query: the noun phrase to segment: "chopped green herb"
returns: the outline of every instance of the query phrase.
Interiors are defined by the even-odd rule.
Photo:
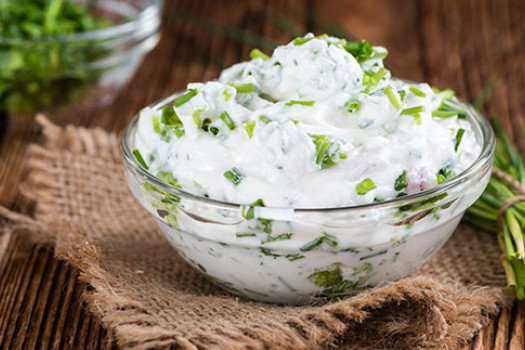
[[[267,124],[271,122],[272,120],[269,118],[263,115],[261,115],[260,117],[259,115],[259,120],[265,124]]]
[[[249,139],[251,139],[253,135],[253,130],[255,126],[256,122],[253,120],[249,120],[251,121],[247,121],[243,122],[243,127],[247,133],[249,137]]]
[[[292,233],[285,233],[275,236],[268,235],[260,242],[263,244],[271,243],[272,242],[286,240],[290,240],[292,236]]]
[[[293,262],[293,261],[305,258],[304,255],[298,254],[288,254],[284,256],[291,262]]]
[[[262,199],[258,199],[246,207],[246,205],[241,206],[241,214],[246,220],[250,220],[254,218],[255,216],[254,211],[254,207],[264,207],[265,205],[263,200]]]
[[[180,186],[175,178],[171,172],[167,171],[159,171],[156,176],[161,180],[173,186],[181,188],[180,187]]]
[[[455,145],[455,150],[457,153],[458,148],[460,144],[465,131],[465,130],[461,128],[459,129],[458,130],[455,139],[456,140]]]
[[[228,90],[224,90],[223,93],[224,98],[225,102],[227,102],[231,99],[232,95]]]
[[[183,95],[173,101],[172,103],[175,107],[179,107],[190,100],[198,94],[198,90],[196,89],[190,89]]]
[[[343,280],[340,270],[340,263],[334,263],[322,269],[315,269],[314,273],[310,274],[307,278],[317,286],[328,287],[341,283]]]
[[[251,50],[250,54],[250,58],[253,59],[257,58],[261,58],[265,61],[271,58],[256,47],[255,49]]]
[[[402,174],[397,177],[394,184],[394,189],[397,191],[399,191],[403,189],[407,186],[407,171],[405,170],[403,170]]]
[[[262,227],[257,227],[257,229],[261,230],[266,233],[268,234],[272,233],[272,227],[273,219],[261,218],[256,219],[261,223]]]
[[[399,90],[397,91],[400,97],[401,102],[403,102],[406,94],[407,93],[403,90]]]
[[[360,105],[359,101],[355,100],[350,100],[345,104],[346,110],[349,113],[353,113],[357,112],[360,108]]]
[[[417,113],[413,115],[415,121],[417,125],[421,125],[422,123],[421,115],[418,113]]]
[[[238,185],[242,180],[245,176],[240,170],[235,167],[223,172],[223,176],[235,185]]]
[[[421,90],[418,88],[414,86],[410,86],[409,89],[413,94],[419,97],[426,97],[426,93],[425,93]]]
[[[153,129],[155,133],[159,133],[161,132],[160,121],[159,123],[159,118],[158,116],[154,116],[152,117]]]
[[[311,241],[306,243],[302,246],[300,248],[301,251],[309,251],[319,246],[324,242],[333,247],[335,247],[339,244],[336,237],[325,232],[322,232],[324,233],[320,236]]]
[[[256,237],[256,234],[254,233],[237,233],[236,236],[237,238],[250,237]]]
[[[332,167],[337,164],[334,159],[335,154],[339,146],[333,144],[330,139],[327,135],[310,135],[316,147],[316,164],[321,166],[322,169],[328,168]]]
[[[431,112],[433,117],[443,118],[447,118],[455,116],[459,115],[457,114],[459,113],[452,111],[436,110]]]
[[[344,45],[344,49],[355,57],[358,62],[361,63],[370,59],[383,59],[388,55],[388,51],[385,48],[377,46],[375,47],[369,42],[364,40],[360,42],[347,42],[341,43]]]
[[[376,188],[376,186],[374,182],[371,179],[367,178],[363,180],[363,181],[356,185],[356,192],[360,195],[364,195],[370,191]]]
[[[303,101],[295,100],[291,100],[287,103],[285,104],[288,106],[296,105],[313,106],[315,103],[316,102],[312,100],[310,101]]]
[[[164,106],[163,108],[162,106],[161,122],[166,125],[171,126],[183,126],[182,122],[176,113],[174,109],[170,106]]]
[[[293,40],[293,44],[296,46],[299,46],[304,44],[314,39],[315,38],[311,37],[309,38],[297,38]]]
[[[391,86],[387,86],[384,90],[385,93],[389,99],[392,105],[397,109],[401,108],[401,102],[400,97],[397,91]]]
[[[236,126],[235,123],[228,113],[225,111],[220,114],[219,118],[225,123],[227,127],[231,130],[235,129]]]
[[[411,115],[418,114],[424,111],[424,107],[422,106],[416,106],[414,107],[406,108],[401,111],[400,114],[403,115]]]
[[[139,150],[138,149],[134,149],[133,152],[132,152],[136,159],[144,169],[148,170],[149,168],[146,163]]]
[[[238,93],[247,93],[254,92],[255,90],[255,85],[251,84],[236,84],[232,82],[228,82],[227,85],[229,85],[235,88],[236,89]]]
[[[381,68],[376,72],[370,71],[366,71],[363,78],[363,84],[366,88],[363,92],[367,94],[368,94],[375,88],[376,88],[379,83],[387,74],[388,70],[385,68]]]
[[[456,174],[451,170],[450,170],[448,166],[444,166],[446,167],[441,168],[436,175],[438,184],[440,184],[454,177],[455,177]]]
[[[442,100],[447,100],[452,98],[455,96],[455,92],[451,89],[447,89],[441,90],[438,89],[433,87],[432,89],[435,94]]]

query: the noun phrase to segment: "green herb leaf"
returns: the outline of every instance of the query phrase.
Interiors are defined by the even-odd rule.
[[[253,130],[255,126],[256,122],[253,120],[249,120],[251,121],[247,121],[243,122],[243,127],[247,133],[249,137],[249,139],[251,139],[253,135]]]
[[[172,103],[175,107],[179,107],[184,104],[190,100],[198,94],[198,90],[196,89],[190,89],[183,95],[173,101]]]
[[[314,273],[310,274],[307,278],[317,286],[328,287],[341,283],[343,280],[340,270],[340,263],[334,263],[322,269],[315,269]]]
[[[228,82],[227,85],[234,87],[237,91],[239,93],[247,93],[254,92],[255,90],[255,85],[251,84],[236,84],[232,82]]]
[[[157,116],[153,116],[152,119],[153,129],[155,133],[160,133],[161,131],[160,123],[159,121],[159,117]]]
[[[465,132],[465,130],[461,128],[459,129],[458,130],[455,139],[455,151],[457,152],[459,146],[461,142],[463,136]]]
[[[315,160],[316,164],[321,166],[321,169],[331,168],[337,164],[335,155],[339,147],[330,141],[330,138],[326,135],[310,135],[316,147],[316,158]]]
[[[349,113],[353,113],[357,112],[360,108],[360,104],[359,101],[355,100],[352,99],[345,104],[346,110]]]
[[[292,41],[295,46],[299,46],[304,44],[314,39],[315,38],[312,37],[308,38],[297,38]]]
[[[285,233],[275,236],[268,235],[260,242],[263,244],[271,243],[272,242],[286,240],[290,240],[292,236],[292,233]]]
[[[397,177],[394,184],[394,188],[396,191],[400,191],[406,187],[407,187],[407,171],[405,170],[403,170],[402,174]]]
[[[416,106],[414,107],[406,108],[401,111],[400,114],[403,115],[411,115],[418,114],[424,111],[424,107],[422,106]]]
[[[391,86],[387,86],[384,90],[385,93],[389,99],[394,108],[397,109],[401,108],[401,102],[400,97],[396,90]]]
[[[425,93],[421,90],[418,88],[414,86],[410,86],[409,88],[409,92],[410,91],[415,95],[422,98],[426,97],[426,93]]]
[[[245,176],[240,170],[235,167],[232,168],[224,172],[223,175],[224,177],[235,185],[238,185],[242,180]]]
[[[388,55],[388,51],[385,48],[377,46],[375,47],[369,42],[364,40],[360,42],[348,42],[344,43],[344,49],[355,57],[358,63],[361,63],[370,59],[384,59]]]
[[[228,113],[225,111],[221,113],[221,114],[219,117],[226,125],[230,130],[236,129],[234,128],[236,127],[235,123]]]
[[[451,179],[457,175],[451,170],[450,170],[448,166],[444,166],[446,167],[441,168],[436,175],[437,177],[437,183],[440,184]]]
[[[259,118],[259,120],[265,124],[267,124],[271,122],[272,120],[269,118],[263,115],[260,115]]]
[[[458,113],[453,111],[438,110],[432,111],[432,115],[433,117],[444,118],[448,118],[459,115],[458,114]]]
[[[254,207],[264,207],[265,205],[263,200],[262,199],[258,199],[246,207],[246,205],[241,206],[241,214],[246,220],[250,220],[254,218],[255,217],[254,212]]]
[[[250,57],[251,59],[260,58],[264,60],[265,61],[271,58],[260,50],[256,48],[250,52]]]
[[[376,188],[376,186],[374,182],[371,179],[367,178],[356,185],[356,192],[360,195],[364,195],[370,191]]]
[[[382,79],[387,75],[388,70],[385,68],[381,68],[376,72],[370,71],[366,71],[363,77],[363,86],[365,86],[365,90],[363,92],[367,94],[368,94],[374,90]]]
[[[324,233],[320,236],[311,241],[306,243],[302,246],[300,248],[301,251],[309,251],[319,246],[324,242],[333,247],[335,247],[338,245],[338,241],[336,237],[325,232],[322,232]]]
[[[303,101],[295,100],[291,100],[287,103],[285,104],[288,106],[296,105],[313,106],[315,103],[315,101]]]
[[[138,149],[134,149],[133,152],[132,152],[136,159],[144,169],[148,170],[149,168],[141,154],[139,150]]]

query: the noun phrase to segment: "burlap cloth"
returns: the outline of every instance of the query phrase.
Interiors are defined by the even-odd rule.
[[[215,286],[188,266],[164,238],[150,215],[138,204],[125,183],[117,135],[100,130],[69,127],[62,129],[40,118],[46,139],[44,146],[32,146],[27,159],[29,174],[23,193],[35,201],[34,221],[19,215],[11,215],[10,229],[32,230],[39,237],[55,239],[56,255],[82,270],[81,279],[90,284],[84,294],[89,310],[101,316],[105,326],[113,329],[118,344],[124,348],[243,349],[310,349],[335,347],[352,348],[453,348],[468,341],[500,308],[514,299],[506,289],[504,272],[499,262],[499,248],[495,236],[462,226],[439,253],[415,276],[366,291],[354,297],[320,306],[286,307],[246,301],[233,296]]]

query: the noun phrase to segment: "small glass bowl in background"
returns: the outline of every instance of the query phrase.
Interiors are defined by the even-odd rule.
[[[383,202],[352,207],[310,209],[253,207],[223,202],[188,193],[159,179],[142,167],[132,154],[139,115],[133,119],[124,131],[121,140],[121,150],[124,160],[128,184],[138,200],[154,217],[167,239],[191,265],[217,284],[234,294],[255,300],[284,304],[300,304],[314,301],[319,298],[339,297],[354,294],[366,288],[409,276],[433,256],[452,234],[467,208],[473,204],[482,193],[490,177],[495,141],[491,126],[472,106],[458,102],[466,111],[473,130],[482,147],[481,153],[470,167],[454,178],[428,190]],[[179,95],[175,94],[149,108],[159,110]]]
[[[161,22],[162,0],[78,0],[96,17],[109,20],[113,25],[102,29],[69,35],[46,37],[36,40],[13,39],[0,37],[0,110],[4,115],[9,115],[12,122],[17,123],[16,119],[31,120],[36,112],[46,112],[53,121],[70,122],[82,115],[87,117],[93,115],[96,110],[111,103],[117,94],[133,75],[144,57],[157,43],[160,37],[159,30]]]

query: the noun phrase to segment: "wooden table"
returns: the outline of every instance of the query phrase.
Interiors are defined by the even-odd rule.
[[[464,99],[472,101],[492,76],[501,82],[485,109],[486,115],[498,118],[521,150],[525,152],[525,144],[520,121],[525,112],[525,2],[518,0],[415,0],[395,1],[387,0],[325,1],[305,0],[283,1],[246,1],[182,0],[166,1],[162,41],[146,59],[134,78],[113,104],[90,118],[71,118],[71,123],[102,127],[109,130],[121,130],[130,118],[143,106],[184,87],[188,82],[214,79],[222,67],[246,59],[251,48],[257,46],[267,50],[275,42],[285,44],[293,33],[300,34],[306,31],[337,34],[343,33],[389,47],[390,53],[387,63],[397,76],[417,81],[427,81],[440,88],[451,87]],[[86,312],[80,300],[85,286],[77,280],[78,271],[55,259],[51,246],[36,246],[23,236],[14,235],[9,240],[5,256],[0,263],[0,348],[115,348],[111,330],[104,329],[97,318]],[[24,152],[28,144],[39,140],[39,129],[29,123],[12,123],[0,143],[0,204],[16,211],[30,213],[32,205],[18,194],[17,187],[22,178]],[[512,308],[503,310],[466,348],[483,349],[525,349],[524,337],[525,303],[515,303]]]

